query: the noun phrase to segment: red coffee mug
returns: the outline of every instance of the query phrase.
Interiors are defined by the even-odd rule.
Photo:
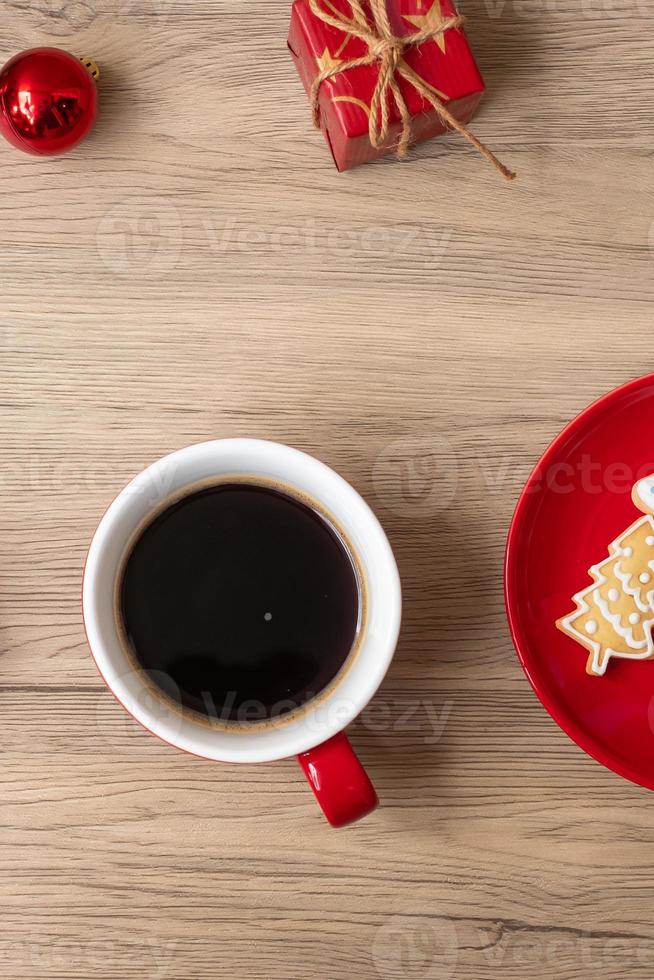
[[[174,453],[149,466],[118,495],[105,514],[93,538],[87,559],[83,588],[83,614],[89,645],[102,677],[123,707],[150,732],[172,745],[203,758],[225,762],[258,763],[296,756],[331,826],[342,826],[369,814],[379,803],[374,789],[343,731],[373,697],[388,669],[396,647],[401,617],[401,589],[396,563],[385,534],[370,508],[350,485],[326,465],[299,451],[276,443],[248,439],[228,439],[194,445]],[[115,591],[121,562],[134,532],[169,499],[200,482],[226,476],[263,478],[283,483],[318,502],[340,528],[353,551],[360,571],[361,622],[357,644],[341,674],[324,694],[270,726],[253,724],[247,727],[212,724],[181,710],[156,691],[143,670],[136,670],[121,641],[116,614]]]

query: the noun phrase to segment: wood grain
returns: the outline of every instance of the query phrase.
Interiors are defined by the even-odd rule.
[[[506,186],[455,136],[421,147],[406,165],[386,160],[339,177],[333,170],[284,46],[289,4],[269,0],[249,6],[229,0],[13,0],[0,10],[1,55],[49,42],[95,57],[102,67],[102,118],[84,149],[58,160],[33,159],[1,147],[3,268],[0,320],[0,783],[0,974],[8,980],[271,978],[435,980],[652,978],[654,967],[652,796],[597,766],[561,733],[534,699],[513,653],[503,613],[501,567],[506,530],[519,489],[542,449],[572,415],[609,388],[652,368],[654,118],[651,111],[652,7],[640,1],[468,0],[469,33],[490,89],[474,128],[520,175]],[[79,602],[82,566],[92,530],[117,489],[152,459],[195,440],[234,435],[270,437],[313,452],[344,474],[375,507],[398,554],[407,605],[397,658],[376,701],[351,732],[385,804],[374,817],[342,833],[329,832],[292,761],[244,769],[193,760],[142,733],[103,690],[87,653]]]

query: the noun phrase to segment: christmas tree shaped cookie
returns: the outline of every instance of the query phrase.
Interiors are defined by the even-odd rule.
[[[589,674],[599,676],[604,675],[611,657],[639,660],[654,659],[654,639],[652,633],[654,620],[654,475],[641,479],[635,486],[631,495],[635,504],[645,514],[609,545],[609,557],[589,570],[594,583],[573,597],[576,604],[575,611],[557,621],[557,627],[584,647],[589,653],[586,669]]]

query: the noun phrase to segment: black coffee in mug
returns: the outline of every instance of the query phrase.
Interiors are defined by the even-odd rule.
[[[130,653],[160,691],[183,708],[220,721],[244,723],[265,722],[301,707],[327,689],[344,668],[358,637],[363,603],[354,559],[340,532],[316,506],[276,486],[235,480],[195,489],[164,508],[137,533],[126,554],[118,584],[117,614]]]

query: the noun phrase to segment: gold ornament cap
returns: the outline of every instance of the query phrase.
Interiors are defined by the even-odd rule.
[[[100,76],[100,70],[97,64],[93,59],[86,57],[80,57],[79,59],[84,66],[88,71],[93,79],[97,82]]]

